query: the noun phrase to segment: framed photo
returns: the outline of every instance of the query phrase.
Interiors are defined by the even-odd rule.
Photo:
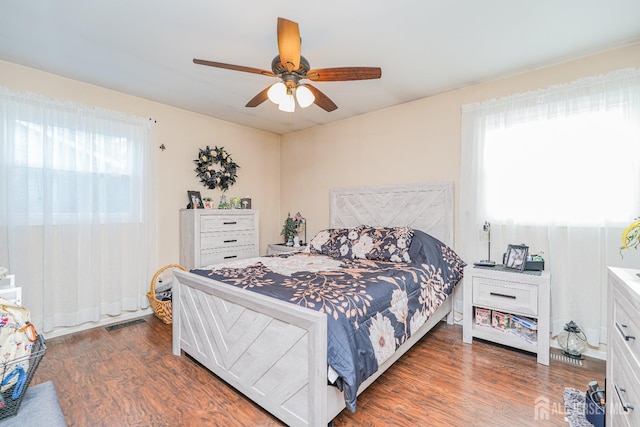
[[[525,264],[528,253],[528,246],[524,245],[513,245],[509,244],[507,249],[505,262],[503,267],[507,268],[523,271],[525,267]]]
[[[252,209],[251,200],[251,198],[241,198],[241,208],[244,209]]]
[[[189,209],[204,209],[204,206],[201,195],[199,191],[187,191],[188,195],[189,203],[187,207]]]

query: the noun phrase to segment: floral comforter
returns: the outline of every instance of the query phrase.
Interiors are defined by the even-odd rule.
[[[328,363],[339,376],[336,385],[343,391],[348,409],[355,412],[357,389],[364,380],[377,371],[379,365],[389,358],[435,311],[450,293],[461,277],[464,264],[452,250],[443,245],[441,259],[431,264],[336,258],[323,255],[300,253],[247,259],[220,264],[192,272],[223,282],[326,313],[328,321]]]

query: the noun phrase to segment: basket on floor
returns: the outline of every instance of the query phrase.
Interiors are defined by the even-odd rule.
[[[160,320],[167,324],[172,324],[172,299],[162,300],[157,298],[156,287],[156,281],[163,272],[169,269],[179,269],[183,271],[187,269],[178,264],[170,264],[161,268],[156,272],[151,281],[150,290],[146,295],[155,314]]]
[[[33,345],[30,354],[11,360],[5,363],[0,363],[0,378],[4,379],[11,376],[15,373],[18,373],[16,383],[7,389],[1,392],[0,407],[0,419],[2,419],[16,415],[29,385],[42,358],[46,352],[46,346],[44,337],[39,334]],[[25,372],[23,368],[28,362],[28,367]]]

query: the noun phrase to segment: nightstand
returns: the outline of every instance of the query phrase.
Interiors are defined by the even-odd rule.
[[[537,362],[549,366],[550,300],[550,274],[544,271],[521,271],[507,269],[499,265],[494,267],[486,267],[466,266],[464,273],[464,295],[463,342],[471,344],[474,337],[531,352],[537,353]],[[535,325],[535,329],[524,326],[529,321]],[[530,332],[536,330],[535,334]]]
[[[297,247],[292,246],[288,246],[284,244],[268,244],[267,256],[268,255],[280,254],[287,253],[292,253],[299,252],[306,248],[306,245]]]

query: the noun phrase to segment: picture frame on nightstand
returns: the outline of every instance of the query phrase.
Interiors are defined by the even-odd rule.
[[[504,263],[504,267],[507,268],[522,271],[524,270],[527,257],[528,253],[528,246],[524,245],[515,245],[509,244],[507,249]]]

